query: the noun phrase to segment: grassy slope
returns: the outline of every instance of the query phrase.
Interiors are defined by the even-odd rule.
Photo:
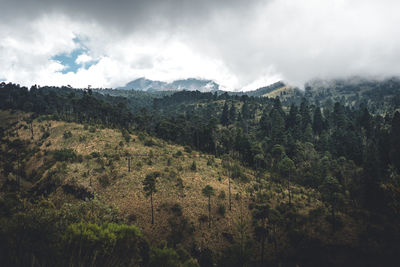
[[[137,135],[132,134],[130,143],[126,143],[120,131],[112,129],[96,129],[95,133],[87,130],[83,125],[57,121],[34,121],[34,139],[31,140],[31,131],[22,120],[8,129],[8,133],[18,132],[18,137],[9,137],[29,140],[41,149],[29,159],[25,159],[28,178],[33,170],[40,170],[48,158],[48,151],[65,148],[70,148],[83,157],[83,162],[68,163],[62,167],[59,162],[43,172],[42,179],[52,170],[61,170],[58,174],[64,184],[72,184],[85,187],[107,203],[118,207],[121,215],[129,222],[137,224],[143,231],[152,244],[156,244],[165,239],[170,231],[168,220],[173,215],[168,207],[175,203],[180,203],[184,215],[195,229],[193,238],[199,246],[206,246],[217,250],[228,243],[221,233],[229,233],[236,237],[237,233],[236,227],[241,215],[250,224],[251,216],[248,206],[254,194],[255,177],[252,171],[244,168],[244,172],[248,179],[248,182],[232,181],[232,211],[228,211],[228,179],[226,171],[221,167],[221,160],[212,156],[195,151],[188,153],[182,147],[152,137],[154,145],[146,146]],[[307,215],[310,210],[322,205],[314,191],[294,186],[293,191],[293,202],[300,210],[301,214]],[[151,226],[150,200],[144,196],[142,182],[146,175],[157,170],[163,175],[158,180],[157,186],[158,192],[154,195],[155,213],[155,224]],[[271,182],[267,173],[264,187],[271,198],[271,205],[275,207],[278,203],[287,202],[287,192],[283,185]],[[201,193],[201,189],[208,184],[214,187],[216,194],[212,199],[212,226],[210,232],[206,222],[201,223],[198,218],[202,215],[208,215],[207,200]],[[1,111],[1,127],[7,128],[12,122],[27,116],[27,114]],[[66,195],[60,187],[48,197],[58,206],[69,201],[77,201],[70,195]],[[343,229],[343,242],[351,242],[353,238],[351,233],[353,228],[350,224]],[[318,222],[320,228],[314,235],[325,235],[329,230],[329,224]],[[132,169],[129,173],[125,153],[147,155],[145,156],[134,156],[131,163]],[[226,208],[226,215],[222,216],[217,213],[218,204],[224,204]],[[47,126],[51,135],[42,142],[40,138]],[[183,181],[185,197],[176,185],[179,178]],[[62,134],[66,131],[71,131],[72,137],[65,139]],[[225,200],[217,197],[222,189],[226,194]],[[90,156],[91,152],[100,152],[100,158]],[[196,172],[190,169],[194,160],[197,166]],[[24,186],[28,189],[32,184],[25,180]],[[107,186],[101,184],[100,179],[110,182]],[[173,156],[179,151],[183,152],[181,156]],[[235,198],[237,193],[241,196],[240,200]],[[209,160],[214,162],[210,165],[206,164]],[[251,228],[246,231],[251,235]],[[123,146],[119,146],[122,140]],[[147,141],[151,138],[145,137]]]

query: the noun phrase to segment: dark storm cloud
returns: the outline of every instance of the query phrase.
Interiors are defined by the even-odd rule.
[[[114,26],[121,30],[130,31],[140,27],[155,26],[163,28],[174,26],[185,26],[185,23],[200,23],[206,21],[218,12],[235,12],[239,10],[243,14],[257,1],[225,0],[128,0],[41,0],[37,1],[31,0],[0,0],[2,11],[2,17],[7,20],[22,19],[34,19],[46,14],[61,14],[82,20],[93,21],[105,25]]]

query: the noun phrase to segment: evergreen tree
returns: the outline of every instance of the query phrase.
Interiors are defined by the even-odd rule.
[[[324,124],[320,107],[318,105],[315,109],[313,119],[313,126],[312,124],[313,131],[316,135],[320,135],[323,129]]]
[[[202,189],[202,194],[206,197],[208,198],[208,202],[209,222],[209,228],[211,228],[211,196],[213,196],[215,194],[213,186],[207,185]]]
[[[343,200],[342,187],[336,178],[329,176],[323,181],[323,183],[320,188],[323,200],[330,205],[331,209],[332,219],[332,231],[335,232],[336,230],[336,223],[335,212],[338,206],[342,201]]]
[[[156,186],[157,180],[156,180],[160,175],[161,174],[157,172],[153,172],[155,173],[148,174],[143,182],[143,188],[146,194],[146,196],[150,196],[151,206],[151,216],[152,214],[151,224],[154,224],[154,215],[153,198],[153,194],[157,192],[157,190]]]
[[[234,103],[232,103],[230,108],[229,111],[229,120],[231,124],[235,122],[236,120],[236,108]]]
[[[398,172],[400,172],[400,112],[397,111],[394,115],[394,116],[391,123],[391,142],[390,159],[393,165],[397,168]]]
[[[280,161],[278,165],[278,169],[280,173],[282,178],[287,179],[288,190],[289,204],[290,206],[291,204],[291,176],[295,170],[295,165],[293,161],[288,157],[286,156]]]
[[[228,105],[226,101],[225,102],[222,112],[220,119],[221,124],[225,126],[229,124],[229,114]]]

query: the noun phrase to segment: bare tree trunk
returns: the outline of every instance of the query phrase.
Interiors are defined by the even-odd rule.
[[[264,257],[265,241],[265,237],[262,237],[261,246],[261,266],[264,266]]]
[[[231,211],[232,206],[231,195],[231,187],[230,174],[228,177],[229,191],[229,210]]]
[[[211,196],[209,196],[208,203],[209,217],[209,228],[211,228],[211,204],[210,200]]]
[[[335,232],[336,230],[335,214],[335,210],[333,204],[332,207],[332,231]]]
[[[154,213],[153,202],[152,193],[150,194],[151,202],[151,210],[152,218],[151,223],[153,226],[154,222]]]
[[[18,156],[17,163],[17,181],[18,191],[20,190],[21,178],[21,171],[20,164],[21,166],[20,159],[20,153],[18,152],[17,158]]]
[[[30,125],[31,135],[31,139],[34,139],[34,136],[33,125],[32,121],[30,121]]]
[[[290,181],[290,173],[289,175],[288,178],[289,176],[288,181],[288,187],[289,201],[289,207],[291,204],[291,196]]]

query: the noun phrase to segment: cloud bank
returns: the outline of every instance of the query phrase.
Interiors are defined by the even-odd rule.
[[[270,0],[238,1],[211,0],[197,1],[191,0],[109,1],[105,0],[69,1],[53,0],[31,1],[0,0],[2,19],[0,23],[0,78],[26,85],[35,84],[64,85],[69,84],[76,87],[85,87],[89,84],[98,87],[116,87],[138,77],[167,81],[191,77],[212,79],[229,89],[251,90],[282,79],[293,85],[301,86],[310,79],[344,77],[356,75],[369,75],[381,77],[400,75],[400,17],[396,14],[400,7],[400,2],[392,0],[333,0],[329,1],[307,0]],[[73,55],[85,46],[85,50],[73,59],[79,67],[74,71],[66,71],[65,61],[55,59],[60,54]]]

